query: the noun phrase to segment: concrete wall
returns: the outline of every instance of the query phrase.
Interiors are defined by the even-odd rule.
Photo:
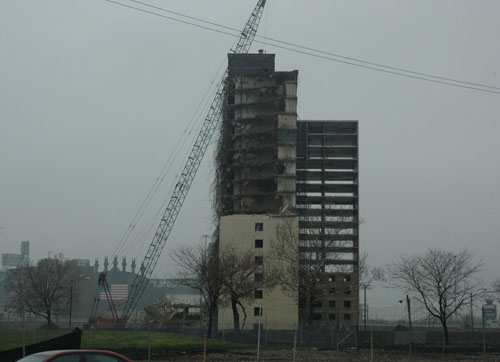
[[[285,219],[279,216],[263,215],[232,215],[221,217],[220,222],[220,250],[229,247],[243,251],[252,250],[255,256],[262,256],[264,260],[264,268],[275,262],[270,260],[271,244],[272,240],[276,238],[278,227]],[[259,321],[258,316],[254,316],[254,308],[262,307],[262,328],[277,330],[292,330],[298,328],[298,298],[285,294],[279,286],[271,290],[264,290],[262,299],[251,298],[243,303],[248,316],[245,326],[246,331],[252,329]],[[219,329],[231,329],[233,325],[233,318],[230,306],[219,307],[218,322]],[[287,217],[287,225],[292,225],[298,234],[298,217]],[[255,248],[255,240],[263,240],[263,248]],[[262,231],[256,231],[255,223],[262,223],[263,227]]]

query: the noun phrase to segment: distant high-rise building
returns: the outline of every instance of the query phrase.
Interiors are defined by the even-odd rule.
[[[2,267],[8,268],[19,267],[29,262],[29,241],[22,241],[21,244],[20,254],[4,253],[2,255]]]

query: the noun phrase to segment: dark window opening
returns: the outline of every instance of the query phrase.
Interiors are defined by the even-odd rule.
[[[263,291],[261,290],[255,290],[254,295],[255,299],[262,299],[263,297]]]
[[[351,280],[351,276],[349,275],[344,275],[344,282],[349,282]]]
[[[314,316],[314,320],[322,320],[322,314],[318,313],[315,313]]]
[[[336,305],[334,300],[330,300],[329,303],[329,307],[335,307]]]
[[[329,294],[335,294],[336,292],[336,288],[329,288]]]
[[[344,301],[344,307],[346,308],[350,308],[351,306],[351,301]]]
[[[334,282],[335,280],[335,275],[330,275],[329,278],[329,282]]]
[[[258,282],[262,282],[263,280],[263,274],[261,273],[256,273],[255,276],[255,281]]]
[[[256,256],[255,259],[255,265],[259,265],[259,266],[264,264],[263,259],[263,257],[261,256]]]
[[[263,240],[259,239],[255,240],[255,248],[263,248]]]
[[[316,307],[322,307],[322,301],[320,300],[316,300],[313,302],[313,306]]]
[[[351,319],[351,314],[347,313],[345,314],[344,315],[344,320],[348,320],[349,322]]]
[[[331,313],[329,314],[329,318],[331,321],[335,321],[336,317],[337,316],[333,313]]]
[[[263,231],[263,223],[255,223],[255,231]]]
[[[255,307],[254,310],[254,316],[262,316],[262,308],[260,307]]]

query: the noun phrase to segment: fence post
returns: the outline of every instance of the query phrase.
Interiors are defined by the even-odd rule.
[[[206,362],[206,358],[207,342],[207,336],[205,333],[204,340],[203,356],[203,362]]]
[[[336,338],[336,352],[337,358],[339,355],[339,309],[338,300],[336,303],[336,319],[335,317],[336,325],[336,332],[335,330]]]
[[[151,358],[151,321],[149,321],[148,326],[148,362],[150,362]]]
[[[482,328],[483,346],[483,355],[486,355],[486,343],[485,330],[485,326],[484,309],[484,305],[482,308]]]
[[[356,326],[355,329],[354,333],[355,339],[355,346],[357,350],[359,350],[358,337],[358,329]]]
[[[22,319],[23,323],[22,342],[22,349],[23,357],[27,356],[26,355],[26,328],[25,317],[24,302],[22,302]]]
[[[303,329],[303,316],[301,316],[300,321],[300,345],[302,345]]]
[[[262,310],[262,303],[259,310],[259,315],[258,332],[257,349],[257,362],[259,362],[260,358],[260,340],[261,328]]]
[[[332,325],[331,334],[331,343],[333,349],[334,346],[334,328]]]
[[[374,360],[374,344],[373,333],[373,329],[370,333],[370,362],[373,362]]]
[[[224,316],[224,312],[222,312],[222,331],[223,341],[225,344],[225,331]]]
[[[296,350],[297,334],[297,330],[295,330],[294,336],[294,340],[293,357],[293,362],[296,362]]]

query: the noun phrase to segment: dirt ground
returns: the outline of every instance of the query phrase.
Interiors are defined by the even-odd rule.
[[[406,362],[451,361],[460,362],[477,361],[500,362],[500,354],[491,354],[484,357],[480,354],[462,355],[450,354],[443,356],[440,354],[429,354],[417,353],[410,359],[407,353],[403,353],[398,351],[382,351],[378,350],[374,352],[373,361],[382,362]],[[296,362],[324,362],[328,361],[349,362],[354,361],[365,362],[370,362],[370,350],[365,350],[346,352],[340,352],[338,357],[335,351],[297,350]],[[224,354],[208,354],[206,360],[208,362],[217,362],[224,361],[245,362],[256,361],[256,350],[248,350],[246,351],[235,351]],[[262,351],[260,361],[289,362],[293,362],[293,352],[289,350],[273,350],[271,351]],[[174,356],[162,361],[188,362],[197,361],[203,362],[203,355],[185,355],[183,356]]]

